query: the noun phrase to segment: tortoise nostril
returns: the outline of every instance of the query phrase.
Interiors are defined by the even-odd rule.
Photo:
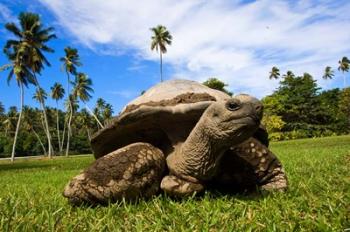
[[[257,112],[261,112],[263,110],[263,106],[259,104],[255,106],[255,108]]]
[[[263,115],[263,105],[262,104],[259,104],[255,105],[255,110],[257,115],[260,121],[262,119]]]

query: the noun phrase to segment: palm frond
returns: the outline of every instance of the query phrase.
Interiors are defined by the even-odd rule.
[[[22,34],[20,30],[16,25],[15,23],[6,23],[5,26],[6,29],[14,34],[16,37],[21,38],[22,38]]]

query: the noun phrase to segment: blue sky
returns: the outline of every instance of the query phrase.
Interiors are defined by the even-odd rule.
[[[56,81],[66,85],[66,75],[61,71],[59,59],[64,55],[63,47],[70,46],[78,48],[83,65],[79,70],[86,73],[93,81],[94,95],[88,104],[92,109],[97,98],[102,97],[113,105],[116,113],[128,102],[153,85],[159,82],[159,58],[157,53],[150,51],[151,27],[161,24],[165,25],[174,37],[173,42],[164,58],[164,79],[182,78],[203,81],[211,77],[217,77],[230,85],[229,90],[235,93],[245,92],[260,97],[270,94],[278,85],[278,81],[268,80],[268,74],[272,66],[280,67],[282,73],[292,69],[297,75],[307,71],[316,78],[320,86],[325,89],[343,87],[342,73],[336,71],[333,80],[324,81],[321,77],[325,66],[330,65],[336,70],[339,59],[343,56],[350,56],[350,0],[327,1],[306,0],[300,1],[287,1],[271,0],[251,1],[225,0],[206,1],[202,0],[154,1],[150,0],[142,1],[123,0],[117,1],[80,0],[71,1],[65,0],[34,0],[30,1],[8,0],[0,0],[0,44],[2,48],[6,40],[13,37],[4,28],[5,22],[16,22],[18,13],[22,11],[29,11],[39,13],[45,26],[53,26],[58,38],[50,42],[49,46],[55,50],[55,54],[46,54],[52,66],[45,69],[40,78],[40,82],[47,92]],[[0,73],[0,100],[7,108],[11,105],[19,105],[19,91],[14,81],[8,86],[6,82],[7,73]],[[26,105],[39,106],[32,99],[34,89],[31,85],[26,91]],[[0,65],[8,63],[4,55],[0,55]],[[350,83],[350,75],[346,73],[348,87]],[[48,100],[48,105],[56,105],[52,100]]]

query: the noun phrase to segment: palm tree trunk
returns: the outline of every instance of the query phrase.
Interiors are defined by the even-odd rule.
[[[70,92],[69,88],[70,82],[70,76],[68,71],[66,69],[67,79],[67,91],[69,103],[69,107],[70,113],[68,123],[67,139],[66,152],[66,156],[68,156],[69,150],[70,140],[71,130],[70,125],[72,117],[72,106],[70,96]]]
[[[64,125],[63,131],[61,144],[60,148],[60,152],[62,153],[65,139],[66,130],[66,126],[68,122],[66,119],[67,119],[65,116]]]
[[[161,82],[163,82],[162,71],[162,53],[160,50],[160,72],[161,78]]]
[[[57,115],[56,120],[57,131],[58,143],[59,151],[61,151],[60,147],[61,148],[60,132],[59,129],[59,114],[58,105],[58,101],[56,101],[56,115],[57,113],[56,117]]]
[[[73,114],[72,110],[72,106],[69,107],[71,107],[70,111],[70,115],[68,123],[68,127],[67,138],[66,155],[67,157],[69,153],[70,140],[71,134],[71,122]]]
[[[69,87],[70,83],[70,76],[68,71],[66,69],[67,79],[67,90],[68,98],[70,93],[69,91],[70,91]]]
[[[17,123],[14,139],[12,150],[11,158],[11,162],[14,162],[15,156],[15,150],[17,139],[18,134],[21,121],[22,114],[24,102],[24,93],[23,84],[21,83],[19,83],[20,87],[20,95],[21,99],[20,108],[20,112],[19,117]]]
[[[87,130],[87,134],[90,142],[91,140],[91,133],[88,127],[85,129]]]
[[[48,142],[48,157],[51,158],[52,158],[53,149],[52,146],[51,140],[51,136],[48,123],[47,117],[45,104],[43,98],[41,102],[41,99],[40,102],[43,112],[44,119],[45,125],[45,129]],[[33,72],[35,85],[39,91],[41,87],[40,87],[39,83],[35,74],[35,72]]]
[[[39,135],[37,133],[33,128],[32,130],[33,132],[37,138],[43,150],[45,157],[47,154],[45,147],[42,142]]]
[[[52,158],[52,153],[53,151],[51,141],[51,135],[50,135],[48,122],[45,108],[44,101],[40,101],[43,112],[44,121],[45,125],[46,134],[48,142],[48,157],[51,158]]]
[[[104,128],[103,124],[101,123],[97,117],[90,109],[86,104],[85,106],[86,108],[95,119],[99,125],[100,126],[102,127],[100,128]]]

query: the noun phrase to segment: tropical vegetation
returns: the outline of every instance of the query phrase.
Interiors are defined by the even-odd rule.
[[[7,112],[3,104],[0,104],[0,156],[6,156],[10,153],[12,162],[16,154],[21,156],[43,154],[51,158],[53,154],[62,154],[64,144],[66,147],[66,156],[70,153],[85,153],[90,151],[88,138],[91,138],[91,133],[98,129],[93,123],[84,124],[97,118],[92,112],[87,114],[84,109],[78,112],[79,105],[78,100],[82,101],[85,104],[91,97],[93,92],[92,81],[86,74],[77,71],[77,68],[81,66],[80,58],[77,49],[67,46],[64,50],[65,56],[59,59],[62,63],[62,69],[67,73],[67,89],[63,88],[62,84],[56,83],[51,88],[50,96],[56,101],[57,105],[55,109],[46,107],[45,102],[48,96],[46,90],[41,87],[38,77],[45,66],[51,66],[43,52],[55,52],[46,44],[51,40],[56,38],[53,27],[44,27],[38,14],[30,13],[20,13],[18,17],[19,26],[15,23],[6,23],[5,28],[16,38],[7,40],[3,50],[9,61],[9,63],[2,66],[0,71],[8,71],[8,84],[14,76],[20,91],[20,97],[21,101],[19,109],[11,106]],[[40,109],[28,107],[24,105],[24,90],[32,86],[36,89],[33,99],[37,101],[40,106]],[[100,120],[107,122],[111,117],[113,110],[110,104],[104,102],[103,109],[96,107],[93,111],[101,111]],[[58,102],[66,95],[66,112],[59,110]],[[73,130],[77,133],[71,141]],[[69,149],[72,142],[72,150]],[[74,76],[74,80],[70,79]],[[87,136],[84,132],[88,132]]]
[[[262,101],[264,104],[264,116],[263,121],[267,128],[271,139],[278,140],[312,137],[317,137],[346,134],[350,133],[350,88],[322,90],[317,84],[317,81],[308,73],[298,76],[289,70],[280,79],[279,86],[272,94],[263,98]],[[324,71],[323,79],[332,79],[335,73],[330,66],[327,66]],[[346,73],[349,70],[343,67],[348,67],[348,59],[344,56],[338,69]],[[269,78],[279,79],[280,78],[279,69],[273,66]]]

